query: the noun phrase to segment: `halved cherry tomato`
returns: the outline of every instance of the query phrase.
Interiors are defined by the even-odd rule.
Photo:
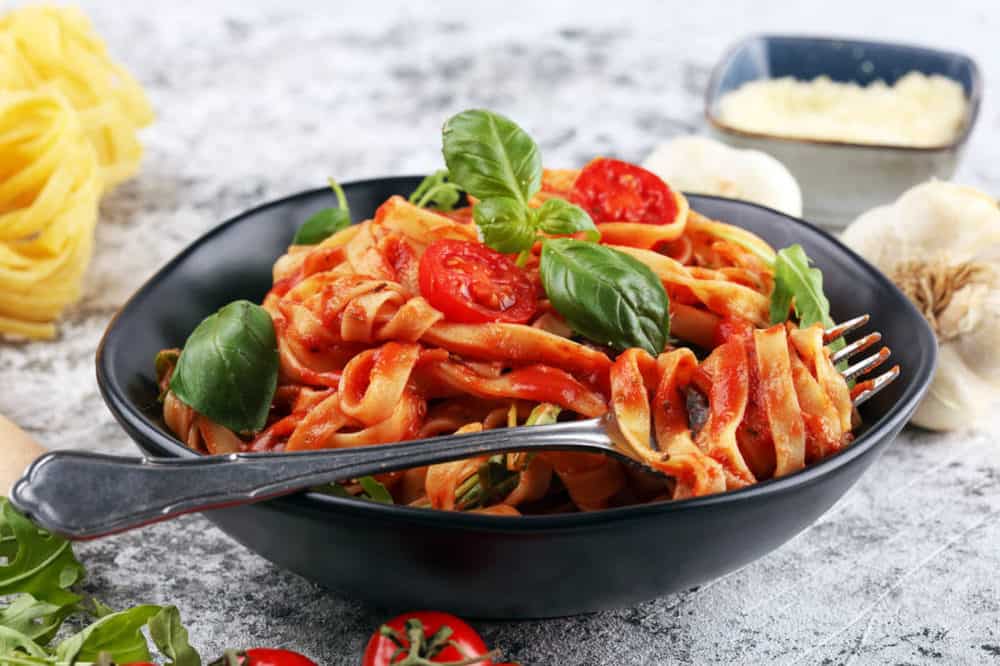
[[[421,258],[419,268],[419,284],[422,295],[435,308],[442,312],[449,321],[461,323],[479,323],[496,322],[525,323],[531,319],[537,308],[535,288],[527,274],[508,257],[480,243],[447,239],[432,242]]]
[[[616,159],[598,158],[593,160],[584,167],[577,178],[569,197],[570,201],[584,208],[596,222],[634,222],[650,224],[666,224],[674,221],[677,215],[678,207],[673,191],[659,176],[638,166]]]
[[[363,657],[362,666],[384,666],[414,664],[462,662],[474,657],[485,656],[481,662],[472,662],[479,666],[494,666],[488,649],[476,631],[461,619],[447,613],[432,611],[418,611],[403,614],[393,618],[371,636]],[[405,648],[409,649],[408,622],[413,626],[422,627],[423,637],[418,647],[418,656],[416,660],[409,659],[405,651],[392,660],[392,656],[401,646],[386,633],[391,633]],[[440,650],[430,650],[430,639],[445,626],[453,632]]]

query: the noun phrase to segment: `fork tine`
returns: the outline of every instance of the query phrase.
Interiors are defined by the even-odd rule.
[[[862,383],[855,389],[861,389],[852,396],[852,402],[855,407],[859,406],[870,399],[896,379],[900,374],[900,366],[896,365],[888,371],[871,380]]]
[[[891,353],[887,347],[882,347],[879,352],[868,357],[849,367],[840,373],[846,380],[850,380],[860,375],[868,372],[879,366],[888,359]]]
[[[831,361],[835,364],[847,359],[867,349],[881,340],[883,336],[878,332],[874,332],[850,344],[831,355]]]
[[[824,344],[828,344],[849,332],[865,325],[870,319],[870,314],[864,314],[835,325],[830,328],[825,330],[823,337]]]

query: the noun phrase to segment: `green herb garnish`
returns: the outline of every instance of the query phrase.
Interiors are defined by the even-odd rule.
[[[257,431],[265,425],[277,383],[279,360],[275,333],[270,314],[261,307],[241,299],[227,305],[201,322],[189,337],[179,358],[169,387],[181,401],[216,422],[236,432]]]
[[[315,213],[304,222],[296,233],[292,241],[293,245],[313,245],[318,244],[335,233],[351,225],[351,220],[349,208],[345,195],[340,185],[331,178],[328,183],[336,195],[338,207],[325,208]]]
[[[421,207],[432,207],[442,211],[452,211],[461,199],[462,189],[449,180],[449,172],[445,169],[441,169],[423,179],[418,186],[409,197],[409,202]]]
[[[545,242],[542,251],[540,270],[543,286],[552,304],[574,330],[591,340],[621,351],[633,347],[641,348],[655,356],[663,350],[669,334],[669,300],[661,282],[646,265],[623,253],[604,246],[565,239],[554,239]]]
[[[452,181],[480,201],[473,207],[473,218],[482,233],[484,243],[500,252],[509,253],[523,252],[531,248],[541,232],[556,235],[567,235],[585,231],[590,240],[599,240],[599,234],[593,221],[582,208],[563,200],[550,200],[537,209],[529,207],[529,201],[541,188],[542,166],[540,153],[533,139],[512,121],[498,114],[483,110],[468,110],[455,115],[446,122],[443,129],[443,153]]]
[[[15,510],[4,498],[0,497],[0,558],[6,559],[6,564],[0,566],[0,597],[11,597],[6,604],[0,603],[0,664],[22,665],[80,666],[151,661],[150,644],[142,630],[147,630],[160,653],[170,659],[167,666],[201,666],[201,658],[190,645],[177,608],[146,605],[115,613],[94,598],[88,604],[82,603],[82,597],[69,589],[83,577],[84,569],[75,557],[68,541],[39,529]],[[50,645],[65,620],[75,616],[91,617],[92,623],[55,645]]]

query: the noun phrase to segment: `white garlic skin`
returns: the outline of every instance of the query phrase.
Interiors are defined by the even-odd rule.
[[[907,190],[896,202],[867,211],[843,232],[842,241],[890,276],[899,262],[910,260],[929,260],[944,256],[950,263],[979,262],[1000,271],[1000,209],[994,199],[974,189],[940,181],[931,181]],[[973,426],[1000,397],[1000,292],[996,284],[975,283],[956,291],[949,305],[938,318],[939,327],[949,333],[949,339],[940,340],[938,367],[928,394],[913,417],[914,424],[933,430],[951,430]]]
[[[683,136],[659,145],[644,161],[643,167],[657,174],[673,187],[688,192],[721,196],[749,201],[775,209],[794,217],[802,217],[802,196],[800,187],[788,169],[772,156],[756,150],[739,150],[709,138],[700,136]]]

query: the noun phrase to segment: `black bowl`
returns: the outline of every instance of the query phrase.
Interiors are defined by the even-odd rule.
[[[796,474],[734,492],[704,498],[576,514],[514,518],[432,511],[308,493],[205,514],[226,533],[266,558],[350,598],[386,607],[433,607],[475,617],[512,618],[558,616],[625,606],[693,586],[738,568],[778,547],[810,524],[843,495],[902,429],[929,385],[936,357],[936,339],[920,314],[884,276],[825,232],[769,209],[727,199],[691,195],[691,206],[705,215],[750,229],[778,248],[798,241],[824,271],[826,290],[838,321],[865,312],[872,313],[872,328],[882,331],[903,371],[900,378],[861,410],[868,427],[850,448]],[[197,456],[172,436],[162,423],[152,361],[159,348],[180,346],[201,319],[235,298],[259,301],[270,287],[272,262],[284,252],[298,225],[316,210],[333,203],[329,189],[316,189],[258,207],[215,228],[173,259],[138,291],[111,322],[97,353],[97,378],[106,403],[126,431],[148,454],[172,457]],[[389,195],[412,192],[420,178],[401,177],[355,182],[343,187],[357,219],[369,216]]]

